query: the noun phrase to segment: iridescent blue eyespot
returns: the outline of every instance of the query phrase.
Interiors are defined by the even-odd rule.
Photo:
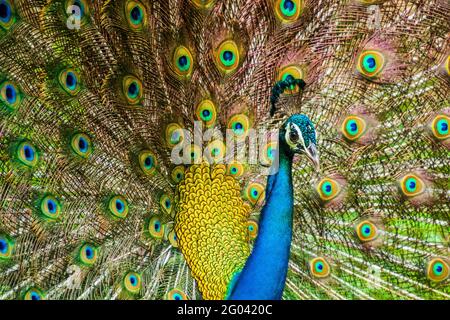
[[[5,0],[0,0],[0,27],[3,27],[4,29],[8,29],[13,25],[15,21],[15,17],[13,5],[12,5],[11,1]]]

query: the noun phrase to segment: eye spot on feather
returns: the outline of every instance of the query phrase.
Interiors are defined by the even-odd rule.
[[[252,204],[254,205],[261,204],[264,199],[265,195],[265,193],[263,185],[259,183],[253,182],[254,183],[249,183],[245,189],[244,194],[245,198]]]
[[[130,76],[125,76],[123,80],[123,92],[125,96],[125,98],[130,105],[136,105],[142,102],[143,94],[143,88],[142,83],[139,79],[134,76],[128,75]]]
[[[276,0],[274,4],[275,8],[276,17],[283,23],[290,23],[294,22],[298,20],[303,10],[303,0]]]
[[[226,40],[220,44],[218,48],[214,52],[214,56],[216,64],[220,71],[225,74],[230,74],[237,70],[240,62],[240,54],[239,49],[236,43],[232,40]]]
[[[147,15],[146,10],[143,4],[138,1],[132,1],[130,0],[126,2],[125,7],[125,15],[129,25],[133,30],[141,30],[145,27],[147,18]]]
[[[89,267],[93,265],[94,265],[98,258],[98,248],[90,244],[85,244],[80,247],[78,254],[78,261],[83,265]]]
[[[142,172],[146,175],[152,175],[156,172],[157,166],[157,161],[156,157],[153,152],[149,151],[150,150],[145,150],[140,153],[138,157],[139,161],[139,165]]]
[[[319,257],[311,260],[310,259],[309,266],[310,272],[314,277],[319,278],[325,278],[329,276],[330,274],[330,267],[328,263],[325,258]]]
[[[60,202],[55,196],[51,195],[47,195],[41,200],[40,207],[40,213],[43,218],[48,221],[56,221],[59,217],[61,213],[62,207]]]
[[[160,206],[163,212],[169,214],[173,213],[172,212],[172,201],[170,197],[168,195],[164,194],[160,196]]]
[[[236,178],[237,178],[241,177],[244,173],[245,170],[243,165],[240,162],[234,161],[230,163],[229,163],[227,167],[227,174]]]
[[[434,282],[441,282],[447,279],[449,275],[449,266],[446,261],[440,258],[434,258],[429,261],[427,267],[427,275],[428,279]]]
[[[364,50],[359,56],[357,64],[357,69],[359,73],[364,77],[368,79],[373,79],[379,76],[383,70],[385,65],[385,58],[381,52],[374,50]]]
[[[191,3],[193,3],[195,7],[199,8],[200,9],[209,9],[215,2],[215,0],[191,0]]]
[[[165,140],[169,147],[173,148],[184,140],[184,134],[183,129],[179,124],[175,123],[171,123],[166,127],[165,134]]]
[[[59,82],[61,86],[64,90],[66,92],[70,95],[73,96],[77,95],[81,88],[80,85],[80,80],[79,73],[74,69],[67,69],[60,72],[59,77]]]
[[[7,30],[15,23],[16,19],[15,14],[15,10],[11,1],[7,0],[1,0],[0,3],[0,27]]]
[[[10,237],[5,235],[0,234],[0,262],[2,261],[9,260],[12,256],[14,247],[14,243]]]
[[[157,239],[161,239],[164,237],[165,229],[165,225],[163,225],[159,216],[154,216],[148,221],[148,225],[147,229],[151,237]]]
[[[194,64],[194,60],[192,55],[190,51],[187,47],[183,46],[178,46],[175,50],[173,55],[172,62],[176,75],[184,79],[188,79],[192,75]]]
[[[284,81],[298,79],[304,79],[304,72],[300,65],[287,65],[279,70],[277,80],[280,81]],[[283,92],[288,95],[298,93],[300,89],[297,85],[292,85]]]
[[[168,239],[170,243],[174,248],[178,248],[178,238],[177,238],[175,230],[171,230],[168,235]]]
[[[259,227],[258,226],[258,222],[252,219],[247,222],[247,228],[250,240],[251,239],[256,239],[256,238],[258,234]]]
[[[109,212],[113,218],[121,219],[125,219],[127,216],[129,212],[129,206],[127,201],[124,197],[120,195],[117,195],[110,198],[108,206]]]
[[[3,82],[0,86],[0,100],[7,110],[12,111],[17,110],[20,104],[22,98],[21,97],[21,93],[19,88],[14,84],[12,82],[6,81],[7,82]]]
[[[184,178],[185,174],[185,168],[183,165],[179,165],[172,170],[171,177],[173,182],[177,184],[181,182]]]
[[[213,126],[215,124],[217,116],[217,110],[215,104],[210,100],[202,100],[198,105],[196,111],[196,116],[197,120],[201,121],[209,128]]]
[[[227,128],[232,131],[232,132],[237,139],[244,139],[248,134],[250,127],[250,121],[248,117],[246,115],[242,114],[236,114],[229,119],[228,123]]]
[[[90,137],[86,134],[82,133],[78,133],[74,135],[73,136],[71,140],[71,148],[74,153],[78,156],[85,159],[89,157],[91,155],[92,151],[92,145]]]
[[[342,124],[342,126],[341,130],[343,135],[347,140],[351,141],[355,141],[362,137],[362,136],[366,131],[367,125],[365,121],[365,120],[360,117],[352,115],[345,118]]]
[[[38,162],[39,158],[39,156],[37,152],[35,147],[29,142],[27,141],[22,141],[18,146],[16,150],[16,154],[17,158],[19,161],[19,163],[27,167],[31,168],[36,166]]]
[[[439,140],[445,140],[449,138],[450,137],[449,130],[449,123],[450,119],[447,115],[443,114],[440,114],[435,117],[432,121],[431,126],[432,132],[434,137]]]
[[[45,298],[44,294],[40,289],[36,288],[29,288],[25,293],[23,297],[23,300],[31,300],[35,301],[44,300]]]
[[[365,242],[367,242],[372,241],[376,239],[378,235],[378,230],[376,226],[370,221],[366,220],[361,222],[356,226],[356,232],[358,237],[360,241]]]
[[[129,293],[134,295],[139,293],[142,287],[142,280],[140,274],[139,274],[135,272],[129,272],[124,276],[123,283],[123,288]]]
[[[181,290],[177,289],[172,289],[166,294],[165,299],[168,300],[188,300],[188,298],[186,294]]]
[[[417,196],[421,194],[425,191],[425,185],[424,181],[414,174],[408,174],[406,175],[400,179],[400,187],[402,192],[404,196],[409,197],[413,197]]]
[[[320,198],[324,201],[330,201],[337,197],[340,193],[341,191],[341,187],[339,183],[337,181],[330,178],[323,178],[318,184],[316,188],[316,190]]]

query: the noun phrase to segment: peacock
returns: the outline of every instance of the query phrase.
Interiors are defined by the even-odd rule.
[[[0,0],[0,300],[139,299],[193,300],[252,299],[449,299],[450,183],[450,3],[445,0]]]

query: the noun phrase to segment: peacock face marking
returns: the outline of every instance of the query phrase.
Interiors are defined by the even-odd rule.
[[[280,134],[280,138],[281,148],[283,145],[288,148],[290,154],[297,154],[304,153],[311,160],[317,170],[319,167],[319,158],[316,146],[316,133],[315,128],[311,120],[305,115],[292,115],[286,122],[282,128]]]

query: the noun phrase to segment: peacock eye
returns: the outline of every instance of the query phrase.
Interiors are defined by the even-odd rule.
[[[207,9],[209,8],[214,4],[215,0],[191,0],[192,3],[198,8],[203,9]]]
[[[66,2],[66,8],[67,8],[66,12],[68,16],[70,16],[74,15],[79,19],[84,22],[89,13],[89,8],[88,3],[84,0],[70,0]],[[74,10],[72,6],[78,7],[78,10]]]
[[[168,239],[170,243],[174,248],[178,248],[178,238],[177,238],[175,230],[171,230],[173,231],[170,231],[168,235]]]
[[[258,222],[254,220],[249,220],[247,223],[247,227],[250,239],[254,239],[257,237],[258,233]]]
[[[255,182],[248,184],[245,190],[245,196],[248,201],[252,204],[254,205],[258,204],[262,202],[265,194],[263,185],[259,183]]]
[[[57,220],[61,212],[61,205],[59,201],[53,196],[51,195],[46,195],[41,201],[40,208],[40,212],[43,217],[47,220],[53,221]]]
[[[146,21],[146,12],[145,8],[140,2],[136,1],[127,1],[126,5],[125,6],[125,13],[127,20],[129,24],[133,29],[138,30],[142,29],[145,25]]]
[[[45,299],[45,297],[43,293],[40,289],[36,288],[29,288],[25,293],[23,297],[24,300],[32,300],[36,301]]]
[[[13,242],[8,236],[0,234],[0,262],[3,260],[7,260],[11,258],[13,252],[14,244]]]
[[[183,180],[185,175],[185,167],[182,165],[181,165],[174,168],[171,173],[171,177],[174,183],[175,182],[177,184]]]
[[[82,133],[78,133],[73,136],[71,140],[71,147],[73,152],[77,155],[83,158],[88,158],[92,152],[92,145],[90,137],[87,135]]]
[[[191,53],[188,48],[184,46],[180,46],[175,49],[172,60],[173,65],[175,69],[175,73],[179,76],[183,78],[188,78],[191,76],[193,69],[193,58]]]
[[[359,139],[365,132],[367,126],[365,120],[357,116],[349,116],[343,121],[342,128],[342,132],[345,138],[351,141],[355,141]]]
[[[405,176],[400,180],[400,185],[402,193],[406,196],[409,197],[414,197],[424,192],[425,188],[425,184],[424,183],[417,175],[413,174],[409,174]]]
[[[21,96],[20,91],[16,85],[10,82],[6,81],[0,85],[0,99],[9,111],[10,110],[16,110],[20,104],[21,100]]]
[[[152,152],[148,150],[143,150],[139,155],[139,165],[143,173],[147,175],[151,175],[155,173],[156,171],[157,165],[157,161],[155,156]]]
[[[262,149],[261,158],[261,164],[265,166],[271,166],[277,155],[277,143],[275,142],[270,142],[265,145]]]
[[[17,158],[20,162],[22,164],[28,167],[34,167],[37,165],[39,157],[35,147],[30,143],[26,141],[24,141],[18,145],[16,155],[17,153]]]
[[[363,76],[369,79],[373,79],[379,75],[383,69],[385,65],[385,59],[382,53],[375,50],[364,50],[360,55],[358,59],[357,68],[358,72]]]
[[[243,165],[240,162],[234,161],[230,163],[229,163],[227,167],[227,174],[232,176],[236,178],[241,177],[244,173],[245,170]]]
[[[0,27],[5,28],[3,29],[8,29],[14,24],[16,19],[15,16],[14,8],[10,0],[3,0],[1,1],[0,2]]]
[[[197,107],[196,111],[196,115],[197,119],[203,121],[204,124],[208,127],[209,127],[213,126],[215,122],[217,117],[217,113],[216,108],[214,104],[211,100],[202,100]]]
[[[329,201],[337,197],[339,194],[341,190],[340,186],[338,182],[332,179],[328,178],[323,178],[325,179],[321,180],[317,186],[317,192],[322,200],[325,201]]]
[[[362,242],[366,242],[374,240],[378,235],[378,230],[377,228],[372,222],[368,221],[363,221],[358,224],[356,228],[356,232],[358,237]]]
[[[123,286],[126,291],[132,294],[137,294],[141,290],[142,284],[141,277],[138,273],[134,272],[128,272],[125,276],[123,280]]]
[[[75,96],[80,90],[79,76],[78,72],[74,69],[66,69],[68,70],[63,70],[59,75],[59,82],[62,88],[70,95]]]
[[[157,216],[155,216],[151,218],[148,223],[148,231],[151,237],[155,238],[156,239],[162,239],[164,235],[165,229],[165,225],[162,224],[161,219]]]
[[[188,300],[188,298],[186,294],[182,291],[178,289],[171,289],[166,295],[166,300]]]
[[[168,195],[164,194],[160,196],[160,206],[164,213],[171,214],[172,210],[172,201],[170,197]]]
[[[330,272],[330,267],[327,261],[323,258],[322,257],[318,257],[311,260],[309,264],[310,268],[310,271],[313,276],[317,278],[324,278],[329,276]]]
[[[112,197],[109,201],[109,206],[108,204],[109,212],[114,218],[122,219],[124,219],[127,217],[129,210],[129,206],[127,201],[124,196],[118,195],[117,195]]]
[[[303,8],[303,0],[276,0],[275,3],[275,12],[278,19],[284,23],[290,23],[294,22],[298,19],[302,12]]]
[[[227,128],[233,131],[234,136],[238,139],[244,139],[247,135],[249,131],[250,126],[250,122],[248,117],[246,115],[242,114],[236,114],[229,119]]]
[[[428,262],[427,271],[427,277],[432,281],[436,282],[440,282],[446,279],[449,275],[449,266],[446,261],[440,258],[434,258]]]
[[[449,122],[450,118],[446,115],[442,114],[437,116],[433,119],[431,126],[433,135],[438,139],[440,140],[444,140],[448,138],[449,138],[450,134],[449,133]]]
[[[184,137],[184,133],[182,128],[179,124],[175,123],[170,123],[166,128],[165,133],[165,137],[166,141],[169,146],[169,147],[173,147],[183,141]]]
[[[205,150],[205,154],[210,163],[215,163],[222,162],[225,156],[226,151],[226,147],[224,143],[223,142],[219,140],[215,140],[209,144],[208,145]]]
[[[126,76],[123,80],[123,92],[127,101],[130,105],[135,105],[140,103],[142,99],[143,95],[143,90],[142,83],[140,80],[133,76]]]
[[[232,73],[236,70],[239,64],[240,59],[240,55],[238,47],[236,43],[232,40],[226,40],[220,44],[218,48],[215,52],[215,60],[216,64],[221,71],[226,74]]]
[[[82,265],[87,266],[92,266],[97,261],[98,255],[98,249],[94,246],[89,244],[85,244],[80,247],[78,254],[78,260]]]
[[[289,139],[292,143],[296,144],[299,140],[299,135],[295,129],[294,129],[290,131],[289,135]]]
[[[301,67],[297,65],[289,65],[284,67],[279,71],[277,80],[280,81],[284,81],[298,79],[303,79],[304,77],[304,73]],[[299,87],[295,85],[291,85],[285,92],[287,94],[293,94],[298,92],[299,91]]]

